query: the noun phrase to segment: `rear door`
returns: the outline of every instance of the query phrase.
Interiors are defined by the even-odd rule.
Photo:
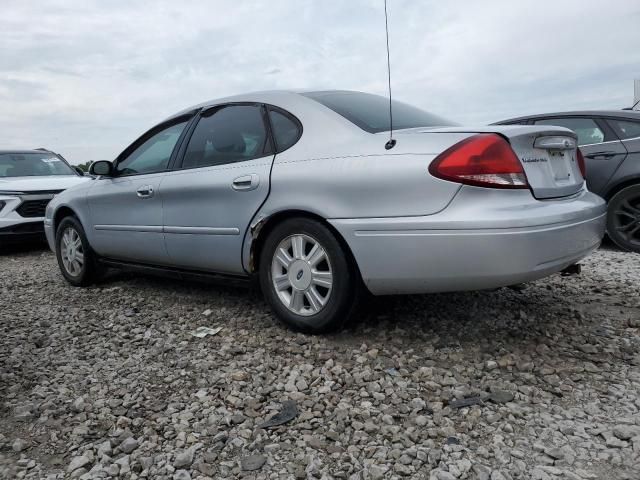
[[[627,155],[627,150],[608,125],[601,119],[594,117],[555,117],[534,120],[535,125],[554,125],[564,127],[574,131],[578,136],[578,145],[584,156],[587,169],[587,187],[595,193],[602,195],[605,187],[609,180]]]
[[[180,153],[181,161],[176,169],[165,176],[162,181],[164,237],[170,263],[176,266],[190,269],[235,274],[242,274],[242,244],[246,230],[255,213],[267,197],[269,191],[270,173],[274,155],[274,150],[269,132],[265,108],[258,104],[226,104],[204,110],[197,121],[188,141],[184,143]]]

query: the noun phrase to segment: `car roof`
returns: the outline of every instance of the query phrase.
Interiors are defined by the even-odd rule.
[[[175,118],[189,113],[195,110],[224,103],[241,102],[253,102],[258,103],[273,104],[277,106],[282,106],[281,103],[288,104],[303,101],[315,103],[316,102],[303,96],[303,94],[308,93],[365,93],[356,91],[340,90],[310,89],[284,89],[280,90],[270,90],[250,92],[236,95],[209,100],[184,109],[165,119],[162,123]]]
[[[48,150],[40,149],[0,149],[0,154],[21,154],[48,153],[53,155],[57,155],[56,153]]]
[[[624,110],[582,110],[578,111],[571,111],[547,113],[535,114],[509,118],[495,123],[501,123],[534,119],[542,117],[549,118],[581,116],[587,116],[623,118],[634,120],[640,120],[640,111]]]

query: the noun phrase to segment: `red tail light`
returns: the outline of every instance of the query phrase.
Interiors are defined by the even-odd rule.
[[[579,148],[577,148],[577,160],[579,168],[584,179],[585,178],[586,180],[586,165],[583,154]]]
[[[468,138],[454,145],[436,157],[429,167],[429,172],[435,177],[455,182],[477,186],[497,188],[529,188],[528,182],[521,163],[507,141],[497,134],[479,134]]]

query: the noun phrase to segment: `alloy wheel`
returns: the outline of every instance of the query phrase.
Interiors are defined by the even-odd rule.
[[[308,316],[316,314],[324,308],[329,300],[333,284],[333,275],[330,259],[325,248],[314,238],[305,234],[296,234],[283,239],[274,252],[271,264],[271,273],[272,285],[279,299],[287,309],[299,315]]]
[[[63,266],[68,274],[75,277],[81,275],[84,264],[84,250],[81,237],[74,227],[67,227],[64,231],[61,240],[60,250]]]
[[[640,246],[640,195],[625,198],[618,206],[614,213],[613,226],[617,234],[624,239],[628,243]]]

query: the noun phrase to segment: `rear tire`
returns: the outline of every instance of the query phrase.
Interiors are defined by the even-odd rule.
[[[607,223],[607,231],[609,236],[616,245],[623,249],[635,252],[640,254],[640,185],[633,185],[623,189],[614,195],[610,200],[608,204]]]
[[[259,276],[261,289],[265,298],[278,318],[295,330],[307,333],[324,333],[337,330],[345,324],[356,307],[359,296],[359,277],[346,252],[334,234],[320,222],[306,218],[291,218],[278,225],[268,234],[260,255]]]
[[[95,254],[92,250],[86,237],[83,227],[76,217],[72,216],[68,216],[61,221],[56,232],[56,255],[59,267],[64,278],[73,286],[86,286],[91,284],[98,278],[100,270],[97,264]]]

